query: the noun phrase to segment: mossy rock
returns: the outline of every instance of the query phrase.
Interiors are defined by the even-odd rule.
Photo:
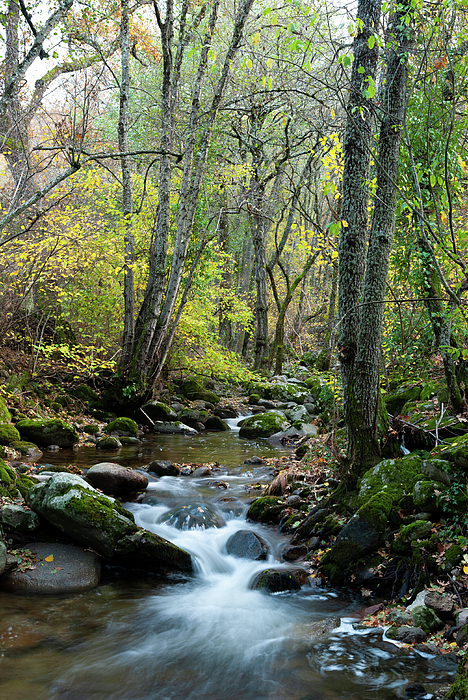
[[[136,437],[138,434],[138,425],[135,421],[130,418],[126,417],[118,417],[107,425],[105,432],[109,434],[112,433],[116,433],[124,435],[128,435]]]
[[[400,412],[401,416],[407,416],[411,417],[414,415],[419,415],[434,409],[433,402],[413,401],[409,401],[405,403]],[[418,420],[418,425],[420,424]]]
[[[10,445],[14,442],[20,440],[20,435],[17,429],[13,425],[9,424],[0,424],[0,445],[6,446]]]
[[[47,446],[53,444],[63,447],[71,447],[80,440],[77,430],[72,426],[58,419],[52,420],[35,421],[33,420],[21,420],[16,423],[16,427],[20,434],[22,440],[29,440],[41,446]]]
[[[423,511],[434,513],[440,510],[440,497],[447,491],[447,487],[439,482],[432,480],[423,479],[417,482],[416,483],[413,490],[413,501],[416,507]]]
[[[267,522],[276,517],[286,506],[284,499],[272,496],[265,496],[257,499],[254,502],[250,507],[247,513],[247,519],[257,522]]]
[[[4,398],[0,396],[0,423],[4,424],[6,423],[10,423],[12,418],[11,414],[8,409],[7,406],[6,402]]]
[[[133,515],[122,507],[118,501],[98,492],[80,477],[71,474],[59,473],[46,481],[31,488],[26,497],[28,505],[36,512],[80,544],[94,549],[104,557],[111,557],[119,540],[136,531]]]
[[[14,442],[9,446],[21,453],[21,455],[26,456],[37,461],[41,458],[43,454],[36,444],[32,443],[32,442],[20,440]]]
[[[96,441],[96,447],[99,449],[111,449],[109,450],[119,449],[122,447],[122,443],[117,437],[111,436],[105,436]]]
[[[284,414],[279,411],[272,410],[264,413],[251,416],[243,421],[238,435],[242,438],[266,438],[278,432],[286,430],[290,425]]]
[[[157,421],[172,421],[177,418],[177,414],[171,407],[160,401],[151,401],[141,406],[141,420],[146,423],[147,419],[146,416],[150,419],[149,423],[150,425]]]
[[[193,566],[190,554],[162,537],[146,530],[142,532],[140,531],[126,536],[117,543],[112,563],[134,569],[140,569],[157,573],[164,573],[177,572],[189,574],[193,573]]]
[[[408,401],[417,401],[420,397],[422,387],[420,384],[410,383],[405,383],[395,391],[384,396],[384,402],[388,412],[393,415],[397,415],[400,414],[403,407]]]
[[[422,539],[428,535],[432,528],[432,523],[424,520],[418,520],[400,528],[399,535],[392,544],[392,551],[398,554],[402,554],[411,550],[411,542]]]
[[[421,456],[415,454],[411,454],[399,459],[388,459],[384,460],[366,472],[361,479],[359,486],[358,504],[364,504],[370,497],[379,492],[384,491],[391,497],[396,506],[405,497],[410,497],[413,491],[415,484],[425,478],[421,470],[423,461]]]
[[[4,461],[0,459],[0,496],[14,499],[20,496],[25,497],[31,487],[34,486],[34,481],[28,477],[23,475],[12,467],[8,466]]]
[[[94,424],[84,424],[82,428],[83,432],[88,435],[95,435],[100,432],[99,431],[99,426],[98,426]]]
[[[272,383],[267,386],[264,393],[265,398],[274,401],[294,402],[299,404],[303,404],[305,400],[309,397],[310,393],[308,389],[301,388],[294,384],[279,382],[277,383]]]
[[[459,566],[463,558],[463,550],[460,545],[456,544],[452,544],[444,553],[444,562],[442,566],[443,570],[447,572],[451,572],[455,568]]]
[[[444,627],[444,624],[433,609],[425,606],[425,604],[412,609],[411,614],[414,625],[421,628],[427,633],[431,633],[436,632]]]
[[[91,389],[87,384],[83,384],[74,388],[70,393],[73,397],[82,401],[86,403],[94,403],[99,401],[99,397],[96,392]]]
[[[256,393],[251,393],[248,399],[249,404],[252,405],[257,405],[259,400],[261,399],[260,394]]]
[[[439,445],[431,451],[431,456],[435,458],[447,461],[459,467],[464,470],[468,470],[468,435],[461,435],[449,440],[449,445]]]
[[[53,402],[51,402],[50,407],[55,413],[59,413],[63,410],[63,406],[59,403],[55,401]]]
[[[320,571],[329,578],[332,585],[340,585],[344,582],[352,567],[356,565],[363,557],[376,550],[384,542],[388,516],[392,506],[392,498],[386,492],[381,492],[372,496],[340,531],[333,546],[322,558],[320,564]]]
[[[466,700],[468,697],[468,651],[466,651],[460,659],[458,664],[457,675],[455,681],[450,688],[447,695],[445,695],[445,700]]]

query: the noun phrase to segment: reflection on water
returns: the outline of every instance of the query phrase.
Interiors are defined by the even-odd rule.
[[[281,566],[280,554],[286,540],[273,529],[245,522],[246,485],[261,478],[261,471],[250,477],[240,469],[224,470],[220,475],[229,488],[221,492],[210,485],[212,478],[165,477],[153,483],[145,504],[128,504],[139,524],[171,540],[191,553],[195,562],[196,574],[192,580],[159,580],[142,574],[125,579],[125,573],[108,570],[104,582],[96,590],[65,598],[23,598],[1,593],[2,619],[0,623],[0,698],[19,700],[239,700],[383,700],[393,693],[403,698],[406,683],[418,681],[430,686],[427,661],[412,652],[383,641],[380,630],[355,630],[347,618],[363,604],[353,598],[339,595],[334,591],[310,586],[296,592],[267,595],[249,589],[249,584],[256,573],[270,565]],[[159,518],[181,502],[205,502],[221,514],[226,525],[218,528],[178,530]],[[254,562],[227,555],[225,542],[239,529],[253,529],[268,541],[271,553],[268,562]],[[324,635],[321,620],[333,621]]]

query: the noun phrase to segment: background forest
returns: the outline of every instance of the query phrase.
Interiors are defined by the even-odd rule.
[[[466,347],[465,292],[466,243],[468,239],[466,124],[467,54],[465,1],[427,2],[379,3],[363,0],[358,7],[296,1],[281,5],[268,2],[147,2],[30,4],[14,0],[4,4],[1,18],[4,41],[0,126],[2,161],[0,275],[1,306],[0,339],[5,353],[20,346],[28,358],[27,372],[50,374],[51,361],[66,361],[70,383],[113,378],[114,399],[126,402],[153,395],[164,378],[196,374],[230,382],[252,378],[251,370],[280,375],[286,362],[307,361],[323,372],[341,361],[346,405],[352,406],[350,376],[362,387],[371,376],[374,388],[357,400],[373,409],[363,422],[375,435],[380,375],[398,382],[413,376],[426,377],[444,367],[451,406],[457,414],[464,411]],[[398,90],[400,112],[394,114],[391,91],[399,65],[405,68]],[[385,134],[396,135],[401,142],[385,152]],[[346,351],[353,346],[351,366]]]

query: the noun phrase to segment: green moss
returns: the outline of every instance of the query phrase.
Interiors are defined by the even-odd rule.
[[[125,417],[119,417],[114,420],[108,424],[105,430],[107,433],[118,432],[127,432],[136,437],[138,433],[138,424],[133,420],[129,418]]]
[[[92,424],[87,424],[83,425],[83,432],[89,435],[96,435],[99,431],[99,426]]]
[[[445,700],[467,700],[468,696],[468,650],[462,656],[459,661],[455,682],[451,686],[446,697],[445,695]]]
[[[70,392],[72,396],[78,399],[88,403],[93,403],[98,401],[99,399],[98,395],[88,386],[83,384],[76,387]]]
[[[463,556],[463,551],[461,547],[457,544],[453,544],[445,551],[444,556],[444,562],[443,567],[444,571],[450,572],[460,564],[462,560]]]
[[[444,494],[447,490],[447,487],[436,481],[422,479],[415,484],[413,492],[413,498],[415,506],[429,512],[434,512],[439,510],[440,496]]]
[[[269,514],[272,508],[278,509],[279,506],[282,509],[286,508],[284,500],[278,497],[270,496],[266,496],[257,499],[250,507],[247,513],[247,519],[254,521],[265,521]]]
[[[433,609],[423,606],[418,606],[411,611],[412,618],[414,625],[423,629],[427,633],[433,633],[443,628],[444,624]]]
[[[410,496],[416,483],[421,480],[424,480],[424,476],[421,471],[422,465],[422,456],[411,454],[400,459],[390,459],[384,460],[368,471],[364,474],[360,482],[360,487],[358,501],[359,504],[363,504],[372,496],[376,493],[385,491],[391,497],[395,504],[399,504],[405,496]]]
[[[34,449],[38,450],[39,449],[36,444],[28,441],[19,440],[12,443],[11,446],[14,449],[18,451],[23,455],[27,455],[30,450]]]
[[[18,492],[24,497],[29,490],[34,484],[33,480],[21,474],[11,467],[7,465],[4,461],[0,459],[0,495],[15,498],[17,497]]]
[[[260,399],[261,398],[259,394],[257,393],[252,393],[249,397],[248,401],[250,405],[256,405]]]
[[[94,523],[104,527],[108,525],[112,525],[116,516],[116,512],[121,515],[134,522],[134,518],[132,514],[124,509],[117,501],[111,502],[106,498],[102,496],[97,496],[93,493],[90,494],[86,488],[80,489],[80,496],[72,496],[67,503],[67,507],[75,511],[75,513],[91,517]],[[68,490],[75,490],[80,487],[75,485]]]
[[[277,411],[268,411],[264,413],[252,416],[243,421],[238,435],[242,438],[263,437],[268,437],[287,428],[289,423],[281,412]]]
[[[392,551],[399,554],[407,552],[411,550],[411,543],[426,536],[430,531],[432,527],[432,523],[422,520],[418,520],[402,527],[400,529],[399,535],[392,544]]]
[[[7,406],[6,402],[4,398],[0,396],[0,422],[3,423],[10,423],[11,421],[11,417],[12,417],[7,407]]]
[[[16,427],[20,434],[22,439],[30,440],[39,445],[45,445],[56,444],[62,447],[70,447],[75,443],[79,441],[79,435],[74,427],[58,419],[38,421],[30,420],[21,420],[16,423]]]
[[[0,445],[11,445],[11,443],[20,440],[20,435],[17,429],[13,425],[9,424],[0,424]]]
[[[388,412],[393,415],[399,415],[404,405],[409,401],[414,401],[419,399],[422,389],[421,385],[412,383],[406,383],[398,388],[395,392],[384,395],[384,401]]]

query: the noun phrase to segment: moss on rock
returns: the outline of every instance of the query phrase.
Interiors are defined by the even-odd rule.
[[[393,415],[399,415],[404,405],[409,401],[415,401],[419,399],[421,393],[422,387],[420,384],[410,383],[405,383],[395,391],[384,396],[384,402],[389,413]]]
[[[272,410],[261,414],[251,416],[242,422],[239,434],[240,438],[269,437],[275,433],[283,431],[289,427],[289,422],[283,413],[279,411]]]
[[[278,497],[272,496],[267,496],[256,499],[247,512],[247,519],[258,522],[265,522],[269,520],[272,514],[273,509],[275,514],[276,514],[286,507],[284,500]]]
[[[358,500],[358,504],[364,504],[370,497],[379,492],[384,491],[390,496],[395,504],[398,504],[404,496],[411,496],[415,485],[419,481],[424,480],[424,476],[421,471],[423,458],[415,454],[411,454],[399,459],[388,459],[384,460],[366,472],[361,479]]]
[[[133,419],[126,417],[118,417],[109,423],[105,429],[106,433],[120,433],[124,435],[128,435],[136,437],[138,433],[138,425]]]
[[[7,406],[6,402],[4,398],[0,396],[0,423],[10,423],[12,418],[11,414],[8,409]]]
[[[30,488],[34,485],[34,481],[28,477],[21,474],[12,467],[8,466],[4,461],[0,459],[0,496],[12,498],[23,497],[27,494]]]
[[[44,420],[40,421],[28,420],[21,420],[16,423],[16,427],[21,435],[22,440],[30,440],[38,445],[45,446],[55,444],[61,447],[71,447],[80,440],[77,430],[72,426],[58,419],[52,420]]]
[[[9,446],[14,442],[20,440],[20,435],[17,429],[13,425],[12,424],[0,424],[0,445]]]

